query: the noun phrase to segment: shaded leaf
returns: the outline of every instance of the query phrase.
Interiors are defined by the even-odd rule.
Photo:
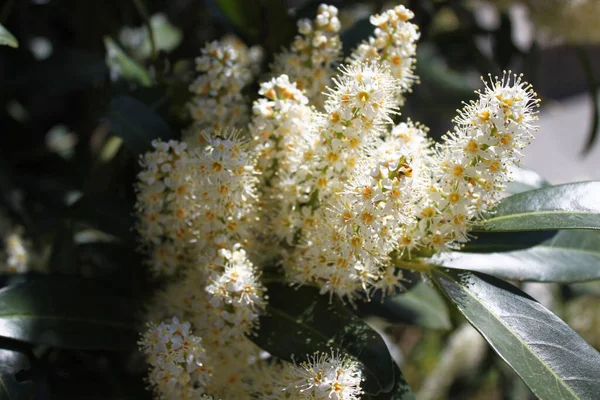
[[[87,280],[68,277],[41,278],[28,283],[17,284],[0,290],[0,336],[31,343],[44,344],[65,348],[83,349],[127,350],[133,348],[137,337],[138,328],[134,322],[130,299],[116,296],[109,287]]]
[[[19,400],[34,399],[35,387],[34,382],[29,379],[31,364],[25,348],[21,345],[5,338],[0,338],[0,400]]]
[[[410,386],[406,380],[399,367],[394,363],[394,378],[395,376],[394,386],[390,392],[386,393],[382,393],[374,396],[370,395],[365,395],[366,399],[373,400],[414,400],[415,396]]]
[[[106,50],[106,63],[110,70],[120,78],[138,83],[143,86],[151,86],[153,82],[151,77],[144,67],[142,66],[128,55],[109,37],[104,37],[104,42]]]
[[[503,252],[527,249],[545,242],[551,239],[555,236],[557,231],[535,231],[513,232],[479,232],[460,249],[460,252],[481,253]]]
[[[14,48],[18,48],[19,44],[16,38],[1,24],[0,25],[0,46],[8,46]]]
[[[445,301],[434,288],[423,282],[421,282],[407,292],[385,297],[383,301],[373,300],[367,303],[362,303],[358,304],[358,311],[360,316],[376,316],[384,319],[391,323],[398,323],[421,326],[431,329],[450,329],[452,326]]]
[[[157,139],[168,140],[177,138],[177,136],[164,121],[161,117],[140,101],[128,96],[121,95],[116,97],[111,101],[109,113],[107,118],[111,126],[111,131],[123,139],[125,146],[137,154],[141,154],[151,149],[151,144],[152,140]]]
[[[256,344],[276,357],[286,360],[302,360],[316,352],[330,352],[332,348],[341,350],[355,357],[363,364],[366,378],[364,385],[365,392],[373,395],[389,392],[394,385],[394,364],[384,341],[379,335],[335,298],[330,303],[327,296],[320,295],[318,289],[310,287],[302,287],[295,290],[284,284],[273,283],[268,286],[269,303],[265,315],[260,318],[260,327],[256,335],[250,337]]]
[[[477,254],[471,253],[452,253],[442,254],[434,259],[435,263],[447,267],[482,272],[508,280],[569,283],[600,279],[600,232],[579,230],[561,231],[552,239],[543,244],[525,250],[500,253]]]
[[[600,391],[600,376],[597,369],[600,364],[600,354],[590,346],[565,323],[533,299],[515,287],[505,282],[483,274],[438,269],[434,269],[431,275],[434,281],[503,359],[521,378],[537,397],[545,399],[593,399]]]
[[[588,182],[572,183],[548,187],[521,193],[503,199],[487,218],[474,227],[474,231],[485,231],[504,232],[567,229],[600,229],[600,182]]]

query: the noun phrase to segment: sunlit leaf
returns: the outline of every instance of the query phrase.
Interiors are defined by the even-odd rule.
[[[0,46],[4,46],[2,45],[8,46],[14,48],[18,48],[19,44],[16,38],[1,24],[0,25]]]
[[[542,244],[525,250],[482,254],[458,252],[442,254],[433,259],[435,263],[451,268],[478,271],[509,280],[569,283],[600,279],[600,232],[584,230],[559,231],[555,237]]]
[[[565,323],[533,299],[515,287],[505,282],[483,274],[440,269],[434,269],[431,275],[436,284],[448,297],[504,360],[521,378],[538,398],[551,400],[556,399],[594,399],[600,391],[600,375],[598,371],[600,364],[600,354],[590,346]]]
[[[600,229],[600,182],[588,182],[572,183],[548,187],[513,195],[502,200],[489,216],[474,228],[475,231],[485,231],[504,232],[567,229]]]

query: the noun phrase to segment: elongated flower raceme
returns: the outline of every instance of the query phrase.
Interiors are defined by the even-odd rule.
[[[196,69],[200,74],[189,87],[194,96],[187,106],[194,123],[185,134],[187,143],[192,147],[202,144],[205,138],[203,134],[203,130],[216,131],[228,128],[243,128],[249,120],[249,112],[248,101],[241,91],[252,81],[252,65],[258,63],[244,44],[231,38],[224,38],[223,40],[210,42],[202,50],[202,55],[196,59]]]
[[[403,93],[410,92],[413,85],[418,80],[414,72],[416,61],[416,43],[420,36],[417,26],[409,21],[415,16],[409,9],[401,5],[392,9],[370,17],[370,21],[376,28],[373,36],[359,44],[350,56],[349,61],[364,61],[377,59],[384,66],[389,69],[392,75],[398,82],[399,90],[397,95],[403,104]]]
[[[505,185],[510,180],[509,168],[518,163],[520,153],[533,138],[532,133],[536,128],[538,97],[531,87],[518,76],[507,72],[500,78],[492,78],[486,85],[484,91],[479,93],[479,99],[465,106],[459,113],[454,131],[447,134],[443,143],[438,146],[433,161],[431,184],[417,214],[418,224],[407,228],[406,236],[411,236],[411,241],[440,251],[466,242],[473,221],[479,219],[496,204]]]
[[[414,74],[415,43],[419,36],[410,11],[400,5],[370,19],[376,27],[373,37],[360,45],[334,79],[332,65],[339,57],[337,9],[322,5],[314,22],[301,21],[293,49],[275,58],[276,75],[260,85],[250,121],[239,111],[248,106],[241,93],[251,76],[249,60],[226,40],[208,45],[198,63],[203,75],[191,86],[198,95],[192,108],[199,128],[183,141],[153,142],[154,149],[142,157],[137,191],[137,227],[153,273],[169,276],[168,284],[157,293],[146,313],[152,325],[141,342],[152,368],[149,380],[162,398],[267,399],[358,399],[362,397],[360,363],[338,352],[309,354],[303,364],[288,363],[267,354],[250,340],[258,331],[260,317],[270,312],[266,279],[284,280],[293,286],[308,285],[318,287],[321,293],[351,303],[379,292],[384,296],[403,288],[402,268],[420,263],[424,257],[460,246],[469,239],[469,231],[497,203],[514,164],[532,137],[539,101],[530,86],[511,73],[489,80],[477,99],[460,110],[453,129],[439,145],[432,145],[425,126],[409,120],[393,125],[405,95],[416,81]],[[225,125],[239,125],[243,130],[221,129]]]
[[[254,212],[256,178],[254,174],[255,159],[246,151],[247,143],[236,131],[228,131],[215,138],[205,136],[203,147],[188,151],[187,143],[174,141],[152,143],[155,150],[144,155],[141,160],[143,171],[139,173],[137,212],[139,216],[137,228],[144,248],[151,256],[149,261],[155,273],[170,275],[200,259],[213,257],[221,247],[230,247],[240,241],[248,227],[250,215]]]
[[[190,261],[189,248],[189,242],[192,238],[190,223],[192,219],[193,200],[188,196],[193,187],[187,147],[185,143],[174,141],[165,142],[153,141],[154,150],[145,154],[140,161],[143,170],[138,176],[137,192],[138,191],[136,208],[138,216],[137,228],[144,251],[149,254],[148,262],[154,274],[172,275],[179,269],[185,267]]]
[[[298,89],[303,90],[314,106],[321,107],[325,99],[322,94],[331,83],[331,79],[335,72],[335,68],[333,64],[341,58],[342,46],[340,40],[339,33],[341,26],[339,21],[337,7],[321,4],[318,9],[318,13],[314,21],[303,19],[298,21],[298,33],[290,49],[285,51],[277,56],[271,69],[277,74],[287,74],[292,82],[296,82]]]

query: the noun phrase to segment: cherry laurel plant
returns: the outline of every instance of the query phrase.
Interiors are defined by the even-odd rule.
[[[229,38],[207,44],[196,61],[198,76],[190,87],[194,95],[188,107],[194,122],[179,141],[154,141],[153,150],[142,156],[137,192],[137,227],[151,273],[169,282],[147,308],[148,328],[139,342],[151,366],[148,381],[159,399],[363,399],[365,375],[361,362],[334,343],[328,350],[298,355],[290,362],[271,356],[253,341],[261,316],[268,314],[270,299],[266,281],[286,282],[291,303],[298,287],[316,287],[328,302],[341,302],[350,308],[358,301],[395,294],[404,287],[403,269],[422,271],[430,258],[459,247],[470,240],[472,227],[497,204],[521,152],[533,138],[539,99],[529,84],[510,72],[485,80],[477,99],[458,112],[453,130],[437,145],[427,137],[428,128],[410,120],[394,124],[406,95],[418,80],[414,72],[419,31],[411,11],[401,5],[370,18],[375,32],[343,60],[337,8],[321,4],[314,20],[300,20],[294,44],[276,57],[258,92],[259,98],[250,105],[244,93],[256,72],[260,54]]]

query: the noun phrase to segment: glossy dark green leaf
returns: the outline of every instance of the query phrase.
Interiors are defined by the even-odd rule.
[[[8,46],[14,48],[18,48],[19,44],[16,38],[1,24],[0,25],[0,46]]]
[[[524,231],[522,232],[478,232],[473,235],[474,237],[467,242],[460,250],[460,252],[479,253],[488,253],[503,252],[527,249],[545,242],[551,239],[555,236],[557,231]]]
[[[531,170],[516,168],[511,172],[512,181],[507,184],[505,192],[512,194],[515,194],[537,189],[544,187],[550,186],[549,182],[536,172]]]
[[[68,277],[37,279],[31,282],[10,286],[0,290],[0,336],[31,343],[43,344],[72,349],[91,349],[122,350],[133,349],[138,333],[131,304],[131,300],[115,295],[109,286],[87,280]]]
[[[31,379],[31,365],[27,350],[20,344],[5,338],[0,338],[0,400],[25,400],[34,398],[35,390],[35,386]]]
[[[159,115],[154,112],[143,103],[131,97],[122,95],[112,99],[109,112],[107,119],[111,126],[111,131],[123,139],[125,146],[135,153],[140,154],[144,153],[152,148],[151,144],[152,140],[157,139],[168,140],[177,138],[177,136]]]
[[[550,400],[557,399],[594,399],[600,391],[600,354],[590,346],[565,323],[533,299],[515,287],[505,282],[483,274],[440,269],[433,269],[431,276],[436,284],[484,337],[492,347],[521,378],[538,398]]]
[[[355,357],[363,363],[366,379],[364,389],[366,393],[374,395],[389,392],[394,384],[394,363],[382,338],[364,322],[350,311],[335,297],[330,303],[328,296],[319,294],[318,288],[302,287],[295,290],[284,284],[275,283],[267,285],[269,298],[266,314],[260,318],[260,327],[256,335],[251,338],[256,344],[276,357],[286,360],[299,360],[318,351],[329,352],[333,349],[338,349]]]
[[[502,232],[525,231],[569,229],[600,229],[600,182],[593,181],[567,184],[541,188],[536,190],[520,193],[503,199],[488,217],[474,228],[475,231],[487,231]]]
[[[384,319],[391,323],[398,323],[421,326],[431,329],[439,329],[446,330],[452,327],[447,307],[444,300],[434,288],[423,282],[421,282],[406,292],[391,296],[387,296],[383,301],[373,300],[369,302],[358,304],[358,311],[360,316],[376,316]]]
[[[382,393],[378,395],[365,395],[366,400],[414,400],[415,396],[410,386],[406,380],[399,367],[394,363],[394,378],[395,376],[394,386],[390,392],[386,393]]]
[[[452,268],[470,270],[482,272],[508,280],[569,283],[600,279],[600,232],[584,230],[559,231],[555,237],[542,244],[525,250],[496,253],[481,254],[456,252],[443,254],[435,258],[435,263]]]

